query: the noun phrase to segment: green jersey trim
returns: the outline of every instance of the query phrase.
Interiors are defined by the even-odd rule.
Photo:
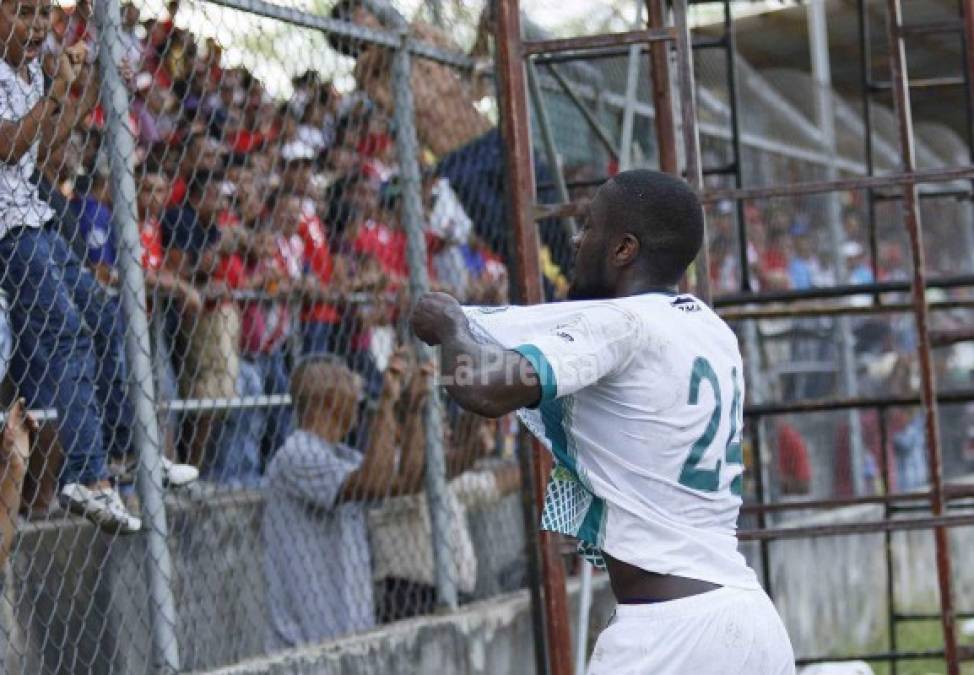
[[[530,362],[538,376],[542,393],[541,402],[545,402],[554,401],[557,397],[557,382],[555,373],[548,360],[541,351],[535,345],[529,344],[524,344],[514,348],[514,351],[519,353]]]

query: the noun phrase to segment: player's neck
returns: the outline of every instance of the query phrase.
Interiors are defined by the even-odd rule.
[[[627,297],[651,293],[659,293],[676,294],[676,286],[667,285],[648,278],[622,279],[616,289],[615,297]]]

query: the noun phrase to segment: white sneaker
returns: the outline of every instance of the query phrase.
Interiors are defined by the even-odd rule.
[[[163,478],[163,484],[172,487],[182,487],[188,484],[196,481],[199,477],[199,472],[197,468],[191,465],[175,463],[165,457],[161,457],[161,462]]]
[[[141,530],[141,520],[130,513],[124,505],[115,489],[110,486],[96,489],[89,488],[79,483],[68,483],[61,489],[60,498],[63,506],[71,512],[84,516],[104,531],[115,534],[132,534]]]

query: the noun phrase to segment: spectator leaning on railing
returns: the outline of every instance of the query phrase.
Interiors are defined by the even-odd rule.
[[[61,53],[50,88],[46,93],[39,55],[49,28],[50,4],[45,0],[3,0],[0,4],[0,34],[6,47],[0,65],[0,263],[5,269],[0,283],[10,298],[12,324],[17,327],[17,343],[11,369],[15,382],[30,404],[58,410],[60,438],[66,457],[61,474],[61,498],[67,507],[82,514],[104,528],[125,534],[140,530],[141,520],[129,513],[107,479],[106,445],[101,426],[102,412],[96,395],[94,378],[98,368],[118,369],[118,363],[95,363],[91,326],[101,327],[104,317],[100,310],[104,303],[97,284],[59,235],[45,227],[55,213],[39,197],[36,185],[29,180],[35,169],[39,144],[47,146],[62,144],[86,111],[68,94],[84,65],[86,53],[82,42]]]
[[[277,452],[268,469],[268,490],[262,528],[270,632],[266,639],[269,651],[328,639],[375,626],[371,559],[366,522],[367,503],[390,495],[415,493],[421,485],[423,454],[422,443],[407,444],[398,460],[396,409],[403,387],[405,360],[398,352],[387,367],[367,447],[363,453],[340,443],[356,423],[361,380],[333,356],[312,356],[297,366],[290,382],[298,428]]]
[[[250,246],[251,238],[245,229],[233,226],[221,228],[218,221],[228,206],[227,186],[222,175],[205,175],[199,174],[187,186],[185,206],[168,210],[163,219],[163,241],[166,251],[165,268],[191,284],[198,290],[216,296],[192,324],[180,322],[180,316],[169,314],[170,337],[176,345],[177,371],[180,376],[179,390],[182,397],[192,399],[222,399],[235,397],[239,370],[240,314],[226,292],[241,286],[244,265],[241,255]],[[188,462],[198,467],[202,466],[208,452],[214,425],[222,415],[215,412],[203,411],[196,414],[187,414],[183,424],[182,446]]]

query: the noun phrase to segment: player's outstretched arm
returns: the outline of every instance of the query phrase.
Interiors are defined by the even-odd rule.
[[[538,376],[530,362],[519,353],[491,344],[479,344],[471,332],[468,322],[457,300],[446,293],[426,293],[417,303],[411,317],[411,325],[415,334],[428,345],[441,347],[441,371],[447,391],[465,409],[484,416],[496,418],[520,408],[537,404],[541,399],[541,388]]]

